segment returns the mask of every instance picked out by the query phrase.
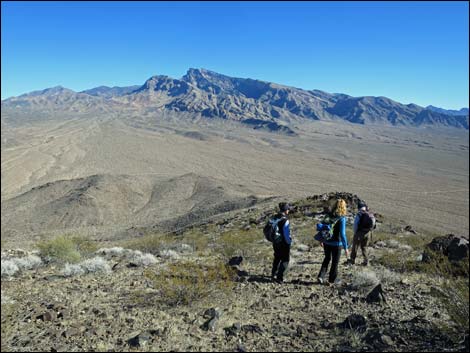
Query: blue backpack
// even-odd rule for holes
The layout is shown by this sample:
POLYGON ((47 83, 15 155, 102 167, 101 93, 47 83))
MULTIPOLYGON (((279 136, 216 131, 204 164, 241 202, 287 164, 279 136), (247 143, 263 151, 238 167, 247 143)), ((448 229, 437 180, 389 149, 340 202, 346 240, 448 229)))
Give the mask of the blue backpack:
POLYGON ((324 223, 320 223, 316 225, 316 228, 318 232, 314 237, 315 240, 322 241, 330 241, 333 239, 334 233, 334 228, 339 219, 338 217, 332 224, 324 223))

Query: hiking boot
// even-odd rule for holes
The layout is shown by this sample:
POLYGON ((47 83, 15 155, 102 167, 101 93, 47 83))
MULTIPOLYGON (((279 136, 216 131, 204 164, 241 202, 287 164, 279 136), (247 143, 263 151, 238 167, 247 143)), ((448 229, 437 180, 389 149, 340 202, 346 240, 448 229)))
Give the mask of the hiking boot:
POLYGON ((362 266, 368 266, 368 260, 367 259, 363 261, 362 266))
POLYGON ((344 264, 344 265, 349 266, 354 265, 355 263, 353 260, 349 259, 347 259, 344 264))

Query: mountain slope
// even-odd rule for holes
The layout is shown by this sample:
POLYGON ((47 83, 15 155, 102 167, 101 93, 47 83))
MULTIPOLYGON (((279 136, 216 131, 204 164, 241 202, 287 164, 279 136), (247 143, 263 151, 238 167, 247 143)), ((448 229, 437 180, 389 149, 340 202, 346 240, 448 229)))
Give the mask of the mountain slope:
POLYGON ((187 174, 169 179, 160 179, 149 176, 134 176, 101 174, 78 179, 54 181, 34 188, 16 197, 2 202, 2 236, 18 233, 44 233, 75 228, 94 227, 112 227, 118 230, 123 230, 132 226, 147 227, 165 223, 167 227, 175 227, 184 226, 220 213, 252 205, 258 200, 246 189, 220 182, 214 179, 191 174, 187 174))

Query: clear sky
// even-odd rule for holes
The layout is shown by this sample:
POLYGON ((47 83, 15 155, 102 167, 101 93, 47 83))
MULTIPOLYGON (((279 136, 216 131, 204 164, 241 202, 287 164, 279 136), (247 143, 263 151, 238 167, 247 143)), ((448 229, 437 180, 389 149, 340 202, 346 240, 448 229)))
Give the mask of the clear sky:
POLYGON ((179 78, 190 68, 204 68, 231 76, 259 79, 302 88, 361 96, 365 95, 386 96, 403 103, 414 103, 424 106, 431 104, 449 109, 468 107, 469 93, 469 2, 207 2, 1 2, 1 99, 31 91, 59 85, 78 91, 102 85, 115 86, 141 84, 152 75, 161 74, 179 78))

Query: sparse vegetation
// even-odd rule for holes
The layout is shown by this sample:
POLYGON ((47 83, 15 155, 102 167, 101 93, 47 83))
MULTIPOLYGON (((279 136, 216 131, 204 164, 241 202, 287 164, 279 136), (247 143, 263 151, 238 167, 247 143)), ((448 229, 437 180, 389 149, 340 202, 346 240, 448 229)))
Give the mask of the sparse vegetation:
POLYGON ((452 320, 455 322, 458 332, 462 334, 469 334, 469 277, 464 278, 452 278, 445 281, 442 287, 443 294, 440 298, 452 320))
POLYGON ((66 277, 69 277, 83 275, 85 272, 83 268, 78 264, 68 264, 68 262, 62 270, 62 275, 66 277))
POLYGON ((32 255, 28 255, 23 257, 14 257, 7 259, 1 259, 1 277, 9 277, 14 276, 17 272, 25 270, 29 270, 37 268, 42 265, 42 260, 38 256, 32 255))
POLYGON ((94 253, 97 249, 96 244, 92 241, 83 237, 75 236, 60 236, 50 240, 45 240, 37 244, 37 248, 39 249, 40 256, 47 262, 70 263, 77 263, 84 257, 88 257, 94 253))
POLYGON ((19 270, 18 266, 17 265, 14 261, 10 260, 3 260, 2 258, 1 263, 1 277, 10 277, 15 275, 19 270))
POLYGON ((174 236, 163 234, 150 234, 137 238, 133 239, 124 243, 123 247, 135 250, 139 250, 145 253, 157 254, 163 249, 169 248, 171 246, 177 243, 178 239, 174 236))
POLYGON ((99 257, 94 257, 96 258, 88 259, 78 264, 66 264, 63 270, 62 269, 62 274, 67 277, 75 276, 84 274, 89 273, 107 273, 111 272, 110 266, 103 258, 99 257))
POLYGON ((221 234, 216 241, 216 251, 223 255, 224 259, 228 259, 234 256, 239 256, 248 257, 253 254, 253 243, 263 239, 261 233, 253 229, 248 231, 242 230, 231 230, 221 234))
MULTIPOLYGON (((13 326, 15 321, 14 308, 14 303, 3 303, 3 293, 2 293, 1 316, 1 351, 4 352, 9 351, 9 347, 5 343, 8 337, 13 334, 14 330, 13 326)), ((3 264, 2 267, 3 269, 3 264)))
POLYGON ((364 271, 356 272, 353 274, 352 283, 351 285, 353 289, 358 290, 362 289, 363 288, 368 288, 372 286, 377 285, 380 281, 375 272, 371 270, 362 270, 364 271))
POLYGON ((161 301, 169 306, 186 305, 190 305, 194 302, 210 296, 220 299, 220 295, 227 295, 232 289, 234 284, 233 280, 234 276, 233 270, 220 261, 216 261, 210 265, 199 264, 192 262, 182 262, 170 264, 158 272, 147 270, 144 274, 146 278, 150 280, 154 288, 158 289, 160 293, 157 300, 161 301))
POLYGON ((148 253, 144 254, 139 251, 133 251, 133 252, 129 254, 129 259, 134 265, 141 266, 149 266, 158 263, 158 261, 156 257, 152 254, 148 253))

